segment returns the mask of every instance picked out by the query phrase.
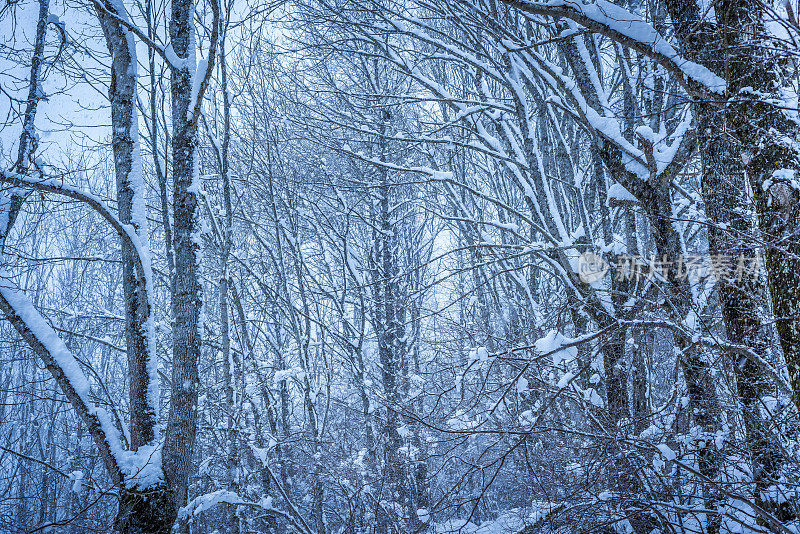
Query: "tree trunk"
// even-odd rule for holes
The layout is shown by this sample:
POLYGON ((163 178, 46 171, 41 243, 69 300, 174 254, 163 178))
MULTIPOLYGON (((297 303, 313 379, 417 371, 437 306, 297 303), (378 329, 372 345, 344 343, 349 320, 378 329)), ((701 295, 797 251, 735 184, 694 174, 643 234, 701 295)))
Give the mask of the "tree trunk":
MULTIPOLYGON (((197 407, 199 382, 198 363, 202 343, 200 317, 202 305, 202 290, 199 277, 201 240, 199 220, 198 197, 200 186, 197 168, 197 123, 201 94, 193 94, 195 71, 194 1, 190 0, 175 0, 171 3, 170 42, 176 55, 183 60, 181 65, 172 65, 170 81, 172 105, 173 244, 175 267, 172 302, 173 332, 171 404, 167 421, 163 458, 165 475, 177 507, 187 504, 189 479, 197 429, 197 407)), ((208 60, 210 69, 214 58, 216 33, 216 25, 208 60)))
MULTIPOLYGON (((646 181, 628 172, 625 168, 620 148, 614 142, 598 137, 599 156, 613 180, 622 185, 635 196, 643 208, 648 221, 658 260, 668 266, 661 289, 664 297, 664 306, 667 316, 676 324, 690 323, 694 312, 694 299, 689 280, 682 276, 674 267, 681 264, 684 249, 681 236, 674 225, 671 176, 656 176, 646 181)), ((720 463, 714 440, 709 438, 719 429, 720 407, 715 385, 709 364, 702 357, 700 348, 690 335, 679 331, 673 331, 674 344, 679 354, 678 359, 688 391, 689 401, 695 423, 703 430, 705 437, 698 440, 699 470, 704 477, 713 481, 719 473, 720 463)), ((567 60, 575 74, 575 78, 583 93, 590 96, 589 103, 596 109, 601 109, 598 98, 590 80, 589 67, 575 45, 569 46, 563 45, 567 60)), ((716 509, 717 496, 713 485, 704 484, 706 507, 712 510, 716 509)), ((720 516, 714 515, 709 521, 709 532, 718 532, 720 516)))
MULTIPOLYGON (((35 132, 35 119, 39 101, 42 97, 40 91, 42 82, 40 78, 46 38, 49 13, 49 0, 39 0, 39 7, 33 53, 31 63, 28 93, 22 131, 20 136, 17 160, 15 164, 16 170, 23 175, 27 173, 33 156, 37 147, 37 141, 38 137, 35 132)), ((6 238, 11 230, 22 207, 25 196, 24 192, 16 189, 12 189, 10 199, 6 199, 4 194, 0 192, 0 208, 7 211, 2 219, 3 223, 0 227, 0 252, 4 247, 6 238), (8 201, 7 208, 3 205, 8 201)))
MULTIPOLYGON (((123 224, 132 225, 143 247, 148 247, 146 211, 138 138, 138 119, 136 113, 136 64, 135 45, 132 34, 118 22, 111 6, 106 4, 105 9, 97 9, 97 15, 102 27, 112 59, 111 82, 109 93, 112 123, 112 145, 114 157, 119 218, 123 224)), ((135 450, 154 439, 155 404, 159 400, 151 398, 150 353, 149 343, 150 311, 146 278, 137 273, 135 259, 138 252, 126 239, 122 241, 123 292, 125 311, 125 327, 130 387, 129 394, 131 413, 131 449, 135 450)))
MULTIPOLYGON (((754 145, 765 134, 752 126, 764 120, 765 110, 760 110, 761 120, 754 120, 749 106, 731 105, 721 109, 709 103, 698 102, 694 104, 703 169, 701 185, 708 221, 709 254, 718 262, 717 287, 728 339, 747 347, 764 362, 769 360, 769 334, 762 320, 761 304, 766 302, 767 291, 759 274, 759 258, 754 240, 747 242, 747 237, 755 234, 755 223, 749 215, 752 211, 751 194, 755 197, 763 239, 769 244, 766 253, 767 267, 773 298, 773 308, 797 403, 800 375, 792 374, 799 338, 794 337, 798 319, 790 301, 799 284, 790 278, 797 275, 797 268, 783 262, 786 249, 797 245, 797 238, 784 239, 785 227, 773 235, 771 207, 765 197, 763 181, 770 177, 753 173, 753 161, 763 161, 758 166, 773 165, 777 162, 754 156, 747 167, 742 165, 743 155, 757 149, 754 145), (790 273, 783 272, 784 266, 796 269, 790 273), (748 173, 756 190, 751 192, 748 173), (743 111, 749 113, 745 120, 741 116, 743 111)), ((771 79, 752 45, 758 37, 752 32, 760 26, 760 3, 745 1, 721 2, 717 9, 718 28, 716 32, 706 23, 701 24, 698 8, 679 2, 667 2, 672 18, 680 17, 676 31, 685 55, 725 77, 733 94, 746 85, 768 91, 771 79)), ((737 394, 741 403, 747 444, 753 466, 757 503, 783 520, 791 519, 787 506, 768 501, 767 489, 779 476, 782 463, 780 440, 761 413, 762 399, 770 390, 771 378, 754 359, 731 351, 728 355, 737 378, 737 394)))
POLYGON ((177 511, 171 490, 162 484, 156 489, 148 491, 140 491, 121 488, 119 500, 119 507, 115 522, 115 529, 124 534, 171 534, 177 511))
MULTIPOLYGON (((131 416, 130 433, 130 446, 132 451, 153 441, 155 436, 157 388, 153 387, 156 377, 152 374, 150 324, 150 307, 148 295, 149 258, 145 257, 149 244, 143 182, 136 110, 137 59, 133 35, 117 18, 125 18, 125 13, 117 13, 113 5, 107 2, 96 10, 112 60, 111 83, 109 93, 112 118, 112 145, 114 156, 119 216, 121 223, 133 226, 145 254, 140 260, 145 265, 145 272, 137 272, 135 258, 139 252, 127 240, 122 242, 123 292, 125 307, 125 324, 131 416)), ((145 490, 130 487, 124 480, 118 488, 120 495, 115 527, 124 534, 168 533, 176 517, 177 510, 169 488, 164 483, 145 490)))

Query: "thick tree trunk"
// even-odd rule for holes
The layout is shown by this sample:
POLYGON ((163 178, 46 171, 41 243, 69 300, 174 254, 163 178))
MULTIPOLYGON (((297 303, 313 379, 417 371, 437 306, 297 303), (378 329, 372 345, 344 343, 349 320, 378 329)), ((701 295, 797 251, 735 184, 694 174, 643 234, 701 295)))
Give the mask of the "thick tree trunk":
MULTIPOLYGON (((752 187, 761 238, 766 244, 765 259, 774 317, 790 378, 795 405, 800 409, 800 238, 797 234, 800 223, 800 192, 793 184, 795 174, 800 168, 800 159, 796 148, 790 140, 796 138, 797 126, 783 114, 782 110, 740 92, 744 87, 770 96, 780 91, 781 59, 777 47, 765 37, 763 2, 756 0, 725 0, 715 4, 717 26, 699 22, 699 9, 695 3, 670 0, 666 3, 673 19, 681 21, 675 29, 686 55, 704 64, 725 78, 731 97, 724 108, 712 112, 724 116, 730 139, 738 145, 736 150, 752 187)), ((710 106, 706 106, 703 113, 712 113, 710 106)))
MULTIPOLYGON (((7 297, 0 294, 0 309, 44 363, 89 430, 97 446, 112 481, 120 493, 120 505, 115 527, 125 533, 169 533, 176 516, 176 507, 185 503, 189 461, 193 448, 192 413, 196 420, 196 355, 200 352, 197 331, 200 299, 197 278, 195 222, 196 199, 192 190, 196 128, 192 98, 192 76, 184 66, 173 79, 174 125, 178 133, 173 137, 176 191, 181 200, 176 220, 182 222, 182 233, 175 248, 184 252, 185 277, 177 277, 192 290, 178 292, 175 335, 176 339, 177 394, 173 390, 170 423, 163 457, 171 469, 165 471, 169 487, 163 484, 141 491, 128 486, 110 444, 110 439, 94 408, 87 404, 86 393, 78 390, 57 359, 50 352, 50 347, 37 336, 43 335, 32 330, 7 297), (192 361, 194 365, 194 381, 191 374, 192 361), (189 399, 181 393, 190 392, 189 399)), ((110 95, 112 109, 113 143, 121 225, 130 224, 146 238, 146 220, 137 146, 135 106, 136 76, 135 44, 130 33, 121 22, 126 16, 109 3, 95 5, 113 59, 110 95)), ((146 279, 148 267, 130 240, 123 240, 123 287, 126 309, 126 332, 131 384, 131 445, 133 450, 153 439, 155 422, 149 365, 148 336, 149 310, 146 279)), ((186 55, 194 46, 191 29, 194 6, 190 1, 173 3, 173 40, 177 54, 186 55)), ((24 173, 33 135, 33 121, 36 99, 30 101, 22 138, 19 169, 24 173)), ((42 16, 38 27, 35 55, 41 62, 46 16, 42 16)), ((38 87, 39 64, 36 60, 32 72, 32 87, 38 87)), ((9 298, 20 299, 19 291, 6 287, 9 298)), ((13 214, 8 217, 3 239, 13 223, 13 214)), ((47 2, 41 2, 42 13, 47 14, 47 2)), ((219 13, 215 2, 215 26, 219 13)))
POLYGON ((170 489, 163 484, 156 488, 146 491, 140 491, 123 488, 120 491, 118 512, 114 524, 116 530, 123 534, 170 534, 177 515, 177 509, 170 489))
MULTIPOLYGON (((374 234, 374 263, 373 278, 375 286, 373 319, 376 332, 386 413, 383 427, 384 451, 384 475, 389 491, 388 502, 394 507, 390 510, 382 510, 389 515, 380 522, 381 528, 386 528, 385 532, 392 532, 390 528, 391 522, 402 531, 413 529, 418 520, 413 507, 412 492, 406 477, 407 462, 401 455, 403 439, 398 430, 404 424, 401 417, 402 403, 401 392, 407 348, 405 326, 405 311, 401 302, 399 242, 398 235, 401 231, 393 215, 392 203, 396 196, 386 169, 379 169, 380 179, 375 217, 376 223, 374 234)), ((385 132, 391 117, 388 111, 383 111, 379 144, 380 157, 385 162, 389 157, 385 132)))
MULTIPOLYGON (((137 60, 133 35, 118 19, 126 16, 117 12, 113 5, 107 2, 96 9, 112 60, 111 83, 109 92, 112 120, 112 139, 117 187, 117 197, 120 223, 133 226, 143 247, 149 247, 148 242, 144 186, 138 142, 138 122, 136 111, 137 60)), ((153 398, 157 389, 152 388, 150 338, 150 310, 147 275, 149 268, 146 258, 138 258, 145 267, 145 272, 136 269, 137 251, 129 241, 122 241, 123 288, 131 418, 130 431, 130 446, 133 451, 155 440, 156 406, 159 399, 153 398)), ((165 483, 143 490, 130 487, 124 481, 118 488, 120 495, 115 527, 124 534, 158 534, 170 532, 177 512, 171 491, 165 483)))
MULTIPOLYGON (((760 260, 752 245, 743 241, 742 236, 753 235, 755 229, 749 216, 749 188, 738 158, 725 138, 727 128, 723 127, 704 129, 718 134, 706 139, 703 148, 704 168, 701 183, 709 223, 709 252, 713 258, 731 258, 730 273, 717 273, 717 290, 721 303, 723 320, 729 340, 747 346, 758 357, 768 361, 769 335, 759 309, 767 296, 757 269, 751 272, 760 260)), ((765 491, 779 476, 779 471, 783 461, 779 437, 770 428, 770 422, 761 415, 764 396, 770 394, 770 378, 753 359, 732 352, 728 355, 736 376, 738 397, 741 403, 747 443, 753 465, 757 503, 781 516, 780 505, 764 502, 765 491)), ((721 122, 712 119, 712 124, 721 122)))
MULTIPOLYGON (((759 274, 759 258, 753 241, 744 241, 755 232, 750 198, 754 197, 763 239, 768 245, 765 255, 776 323, 789 370, 796 402, 800 391, 800 374, 792 372, 799 361, 797 329, 800 319, 796 293, 800 284, 796 259, 782 257, 798 243, 797 236, 787 235, 787 227, 775 228, 774 221, 783 226, 791 220, 792 213, 774 213, 772 208, 797 210, 782 204, 787 198, 771 204, 765 182, 775 170, 797 164, 784 159, 790 154, 778 149, 767 139, 766 150, 757 148, 767 133, 759 130, 771 122, 769 110, 733 103, 722 109, 709 103, 697 102, 695 106, 703 165, 701 185, 708 221, 709 253, 721 268, 717 273, 717 288, 728 339, 749 348, 757 358, 768 361, 769 333, 762 320, 761 306, 766 300, 767 291, 759 274), (748 174, 755 190, 751 191, 748 174)), ((757 30, 762 30, 760 3, 747 0, 723 1, 717 7, 717 29, 701 22, 698 6, 672 0, 667 3, 671 16, 678 21, 676 32, 685 55, 725 77, 732 95, 745 85, 766 91, 774 90, 774 64, 762 65, 764 51, 756 50, 757 30)), ((753 466, 757 503, 783 520, 790 519, 787 506, 768 501, 766 489, 778 478, 783 461, 779 439, 762 413, 763 396, 769 393, 771 379, 754 359, 731 352, 728 356, 737 378, 737 393, 741 403, 747 444, 753 466)))

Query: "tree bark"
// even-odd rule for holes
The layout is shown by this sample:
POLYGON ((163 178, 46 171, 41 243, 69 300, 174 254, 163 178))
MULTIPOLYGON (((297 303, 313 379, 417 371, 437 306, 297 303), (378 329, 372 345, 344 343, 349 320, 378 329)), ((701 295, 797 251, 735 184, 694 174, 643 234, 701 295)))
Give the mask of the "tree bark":
POLYGON ((197 155, 197 124, 204 90, 215 59, 219 17, 218 2, 211 2, 214 13, 210 50, 205 71, 196 73, 196 45, 194 24, 195 8, 193 0, 174 0, 171 4, 171 18, 169 28, 170 43, 181 64, 171 66, 172 132, 173 222, 173 246, 175 265, 172 302, 173 332, 171 404, 167 421, 163 458, 165 476, 174 496, 176 507, 187 504, 189 479, 197 430, 197 406, 199 381, 198 366, 202 343, 200 316, 202 306, 202 289, 200 281, 200 251, 201 241, 198 202, 200 190, 197 155), (196 75, 204 78, 195 80, 196 75))
MULTIPOLYGON (((39 101, 42 97, 41 93, 42 87, 40 78, 46 38, 49 13, 49 0, 39 0, 39 8, 33 52, 31 63, 27 101, 22 130, 19 141, 18 156, 15 165, 16 171, 23 175, 27 173, 37 146, 37 137, 35 133, 35 119, 39 101)), ((14 189, 8 202, 7 213, 3 224, 0 228, 0 252, 4 247, 6 238, 11 230, 22 207, 25 196, 24 192, 14 189)), ((0 206, 2 206, 4 194, 0 193, 0 206)))
MULTIPOLYGON (((148 246, 148 241, 144 201, 144 187, 138 143, 138 119, 136 113, 136 59, 134 37, 109 12, 113 12, 111 5, 105 5, 104 9, 97 9, 97 15, 104 33, 108 49, 112 57, 111 83, 109 91, 112 123, 112 144, 116 178, 119 219, 122 224, 132 225, 143 246, 148 246)), ((138 252, 128 240, 122 240, 123 295, 125 307, 125 329, 129 379, 130 383, 129 394, 131 413, 131 449, 135 450, 153 440, 155 423, 155 403, 159 399, 151 399, 149 366, 150 362, 149 339, 150 311, 147 283, 143 273, 137 273, 136 258, 138 252)))
MULTIPOLYGON (((760 262, 752 236, 756 234, 751 198, 755 196, 763 238, 769 244, 766 252, 767 266, 772 292, 777 325, 797 402, 798 384, 792 372, 793 353, 798 347, 791 331, 796 319, 783 314, 790 314, 785 297, 797 290, 797 285, 786 287, 792 280, 778 274, 784 267, 774 264, 796 238, 782 246, 774 242, 764 227, 771 215, 765 214, 763 179, 743 164, 742 154, 756 149, 760 132, 751 129, 752 123, 760 123, 764 114, 742 118, 743 107, 734 103, 722 109, 708 103, 694 102, 701 157, 703 164, 701 186, 708 222, 709 253, 718 263, 717 288, 728 339, 748 347, 759 358, 769 361, 769 333, 762 319, 761 304, 767 301, 767 290, 759 276, 760 262), (753 182, 758 191, 751 191, 748 173, 753 182)), ((753 47, 757 38, 753 31, 760 28, 760 3, 747 1, 721 2, 717 7, 717 28, 701 20, 698 6, 673 0, 669 0, 666 5, 676 25, 676 32, 684 55, 725 77, 732 95, 745 85, 770 90, 764 67, 753 47)), ((779 478, 782 463, 780 440, 762 414, 763 397, 769 393, 771 380, 754 359, 728 352, 736 376, 738 397, 741 402, 747 448, 750 453, 756 488, 755 502, 784 521, 791 518, 790 507, 768 500, 767 488, 779 478)))

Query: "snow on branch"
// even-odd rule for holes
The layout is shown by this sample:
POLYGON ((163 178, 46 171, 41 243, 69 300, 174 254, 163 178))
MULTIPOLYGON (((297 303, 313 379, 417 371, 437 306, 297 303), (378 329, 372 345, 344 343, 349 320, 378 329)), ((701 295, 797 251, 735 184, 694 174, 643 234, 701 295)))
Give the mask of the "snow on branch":
MULTIPOLYGON (((98 0, 92 0, 92 4, 98 13, 108 16, 133 34, 174 68, 178 68, 171 60, 167 49, 159 45, 149 37, 139 28, 135 24, 131 23, 120 0, 109 1, 107 5, 98 0)), ((131 52, 131 56, 135 58, 135 46, 130 40, 129 45, 131 52)))
POLYGON ((200 114, 203 96, 209 84, 214 67, 220 35, 221 18, 219 0, 211 0, 210 2, 213 16, 210 40, 210 45, 207 58, 200 61, 193 73, 192 85, 189 108, 191 115, 187 118, 191 121, 195 121, 200 114))
POLYGON ((217 490, 210 493, 201 495, 195 498, 179 510, 176 525, 190 520, 201 513, 221 504, 227 504, 254 508, 262 510, 267 513, 281 517, 290 523, 296 532, 303 534, 314 534, 307 527, 297 522, 291 515, 272 506, 272 499, 269 497, 265 498, 258 502, 249 501, 244 499, 236 493, 228 490, 217 490))
POLYGON ((86 425, 98 449, 112 481, 117 486, 144 489, 155 486, 163 481, 163 473, 161 467, 161 449, 159 444, 152 444, 140 447, 137 451, 126 450, 121 433, 106 410, 94 404, 90 397, 90 385, 77 360, 55 330, 35 307, 25 293, 13 285, 10 274, 0 267, 0 310, 41 360, 54 378, 62 391, 86 425))
POLYGON ((612 39, 652 59, 676 77, 679 82, 691 95, 712 100, 720 97, 726 90, 726 82, 707 68, 684 58, 676 51, 674 47, 649 24, 636 15, 606 0, 597 0, 593 3, 583 0, 501 0, 505 3, 527 13, 537 15, 566 18, 574 21, 587 29, 612 39))
POLYGON ((114 426, 110 416, 105 410, 94 405, 89 397, 90 385, 74 356, 51 326, 33 305, 25 293, 12 285, 9 274, 0 267, 0 309, 18 332, 32 348, 59 385, 62 391, 86 425, 98 449, 112 481, 118 486, 122 484, 124 479, 120 467, 120 453, 123 449, 119 432, 114 426))
POLYGON ((111 210, 99 197, 70 185, 51 179, 33 179, 20 174, 7 171, 0 171, 0 183, 7 183, 17 187, 24 187, 46 192, 58 194, 87 204, 106 220, 110 224, 123 240, 127 241, 136 252, 135 259, 136 268, 139 275, 144 278, 146 272, 142 258, 145 252, 135 229, 130 225, 123 224, 111 210))

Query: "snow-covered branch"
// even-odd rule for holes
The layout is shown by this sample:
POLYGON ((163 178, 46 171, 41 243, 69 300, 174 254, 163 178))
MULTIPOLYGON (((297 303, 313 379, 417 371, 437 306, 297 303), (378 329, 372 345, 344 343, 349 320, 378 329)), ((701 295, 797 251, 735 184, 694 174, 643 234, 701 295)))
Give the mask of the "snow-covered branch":
POLYGON ((91 193, 83 191, 78 188, 54 179, 37 179, 7 171, 0 171, 0 183, 6 183, 16 187, 27 188, 60 195, 77 200, 89 206, 111 225, 120 237, 128 243, 137 253, 134 260, 139 275, 144 279, 146 271, 142 260, 143 250, 138 235, 132 226, 123 224, 102 199, 91 193))
POLYGON ((612 39, 652 59, 673 75, 691 95, 712 101, 720 99, 726 91, 726 84, 724 80, 703 66, 683 58, 670 43, 642 18, 607 0, 597 0, 590 2, 583 0, 500 0, 527 13, 544 16, 569 18, 587 29, 612 39))

